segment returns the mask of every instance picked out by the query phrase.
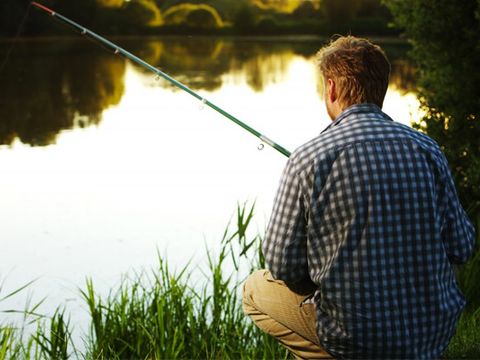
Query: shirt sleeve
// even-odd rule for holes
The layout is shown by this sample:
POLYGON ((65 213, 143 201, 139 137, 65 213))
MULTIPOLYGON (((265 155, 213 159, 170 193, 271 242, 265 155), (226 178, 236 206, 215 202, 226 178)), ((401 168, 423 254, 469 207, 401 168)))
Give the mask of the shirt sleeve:
POLYGON ((454 183, 450 171, 445 163, 446 181, 446 185, 447 207, 445 215, 444 222, 442 229, 442 237, 449 261, 453 264, 461 264, 466 262, 472 254, 475 246, 475 230, 473 226, 470 222, 466 213, 461 205, 457 195, 454 183))
POLYGON ((282 280, 288 282, 297 282, 308 278, 307 247, 307 223, 299 177, 296 171, 294 161, 291 157, 287 163, 281 178, 280 185, 275 198, 271 216, 263 244, 263 249, 267 266, 275 279, 282 280))

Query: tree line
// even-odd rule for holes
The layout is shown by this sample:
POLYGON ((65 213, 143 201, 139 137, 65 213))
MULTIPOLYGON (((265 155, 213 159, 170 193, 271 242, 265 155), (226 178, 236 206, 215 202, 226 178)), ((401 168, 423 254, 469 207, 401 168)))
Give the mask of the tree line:
MULTIPOLYGON (((344 33, 389 35, 397 32, 387 25, 392 19, 390 12, 380 0, 159 0, 87 0, 77 1, 55 0, 40 0, 41 3, 86 26, 110 35, 129 35, 183 33, 229 34, 236 35, 310 34, 327 35, 337 32, 344 33)), ((0 36, 11 37, 15 35, 23 17, 30 4, 30 0, 1 0, 0 5, 0 36)), ((28 19, 22 32, 23 36, 48 35, 62 35, 66 33, 47 18, 39 15, 36 10, 28 19)))

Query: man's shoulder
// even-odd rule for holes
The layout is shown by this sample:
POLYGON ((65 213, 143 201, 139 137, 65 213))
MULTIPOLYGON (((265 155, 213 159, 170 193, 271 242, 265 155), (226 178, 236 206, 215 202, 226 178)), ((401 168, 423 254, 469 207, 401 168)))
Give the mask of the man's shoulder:
POLYGON ((392 120, 388 115, 380 111, 354 111, 334 122, 325 130, 317 136, 300 146, 291 154, 290 161, 296 164, 296 168, 300 171, 305 167, 309 167, 314 163, 326 161, 333 162, 338 155, 343 149, 360 144, 375 142, 385 142, 400 141, 413 143, 417 149, 426 153, 436 161, 442 161, 443 157, 442 151, 436 142, 431 138, 425 134, 411 127, 392 120))

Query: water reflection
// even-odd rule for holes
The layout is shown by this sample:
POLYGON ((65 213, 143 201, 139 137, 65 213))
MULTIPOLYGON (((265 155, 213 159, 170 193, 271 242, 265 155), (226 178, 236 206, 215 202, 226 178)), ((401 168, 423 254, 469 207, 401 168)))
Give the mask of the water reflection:
POLYGON ((14 48, 14 52, 0 77, 2 84, 0 100, 0 144, 9 145, 17 138, 22 142, 34 146, 43 146, 55 143, 57 135, 61 130, 98 124, 103 110, 120 102, 124 91, 124 82, 125 64, 123 60, 92 48, 83 42, 73 41, 57 41, 55 42, 28 42, 19 44, 14 48))
MULTIPOLYGON (((0 102, 0 144, 11 145, 17 138, 23 143, 35 146, 43 146, 55 143, 58 133, 63 130, 99 124, 105 109, 120 102, 125 90, 126 61, 82 40, 26 42, 17 45, 6 68, 0 76, 2 83, 0 102)), ((169 38, 162 40, 123 40, 119 44, 143 58, 193 89, 212 92, 221 88, 226 75, 240 83, 245 82, 256 92, 262 92, 267 86, 283 81, 290 63, 298 56, 313 61, 313 56, 321 45, 321 41, 269 41, 225 40, 192 37, 188 38, 169 38)), ((405 59, 405 46, 385 46, 393 64, 391 87, 405 93, 414 90, 415 79, 412 67, 405 59)), ((174 86, 162 80, 159 84, 153 84, 153 76, 143 68, 135 67, 138 71, 144 74, 148 84, 178 91, 174 86)), ((6 44, 0 47, 0 56, 4 55, 6 44)))
MULTIPOLYGON (((256 91, 261 92, 267 84, 276 81, 284 75, 288 64, 295 54, 295 49, 288 43, 241 41, 221 41, 205 38, 191 38, 180 40, 174 38, 160 42, 153 41, 143 44, 151 50, 146 51, 147 61, 154 64, 194 90, 201 90, 214 91, 222 86, 221 76, 225 74, 235 74, 240 77, 247 79, 247 83, 256 91)), ((165 83, 166 87, 173 87, 171 84, 165 83)), ((143 68, 138 69, 145 72, 143 68)))

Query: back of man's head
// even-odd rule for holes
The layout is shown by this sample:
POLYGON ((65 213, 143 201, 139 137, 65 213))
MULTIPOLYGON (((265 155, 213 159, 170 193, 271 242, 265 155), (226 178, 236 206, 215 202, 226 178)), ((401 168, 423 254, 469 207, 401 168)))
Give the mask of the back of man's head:
POLYGON ((336 84, 337 97, 343 108, 356 104, 363 103, 373 103, 377 105, 381 108, 387 90, 390 71, 390 64, 383 50, 378 46, 373 44, 368 40, 351 36, 347 36, 338 38, 319 50, 317 54, 318 64, 321 72, 325 80, 330 79, 334 80, 336 84))

